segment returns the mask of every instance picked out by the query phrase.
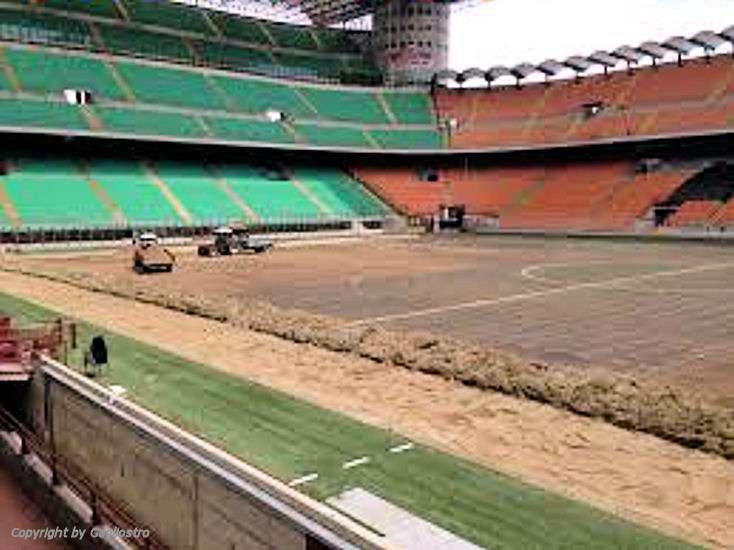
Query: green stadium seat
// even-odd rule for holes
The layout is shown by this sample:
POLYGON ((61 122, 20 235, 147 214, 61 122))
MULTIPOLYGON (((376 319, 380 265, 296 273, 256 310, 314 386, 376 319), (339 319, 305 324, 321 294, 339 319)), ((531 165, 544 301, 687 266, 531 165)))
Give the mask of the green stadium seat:
POLYGON ((122 0, 132 21, 147 24, 206 34, 213 33, 198 8, 188 5, 183 5, 165 0, 122 0))
POLYGON ((23 91, 31 91, 41 93, 55 92, 60 93, 66 88, 83 89, 90 90, 94 94, 108 99, 119 100, 125 99, 124 93, 119 88, 105 64, 99 60, 67 54, 56 54, 39 50, 6 49, 5 54, 20 82, 23 91))
POLYGON ((4 177, 6 192, 13 203, 24 226, 31 228, 102 226, 112 224, 113 220, 110 211, 105 208, 77 167, 72 162, 57 160, 28 160, 22 159, 13 163, 14 169, 4 177))
POLYGON ((269 38, 265 33, 260 23, 254 19, 210 11, 210 17, 221 31, 225 37, 232 39, 255 44, 271 45, 269 38))
POLYGON ((292 181, 268 179, 263 171, 247 165, 217 166, 217 173, 230 184, 233 192, 238 196, 260 216, 263 221, 272 223, 279 222, 316 220, 324 216, 315 204, 296 188, 292 181))
POLYGON ((191 215, 195 222, 217 225, 243 219, 244 214, 217 184, 213 176, 204 169, 200 164, 168 162, 156 162, 154 168, 157 174, 166 184, 173 194, 182 204, 191 215))
POLYGON ((298 135, 304 138, 307 144, 319 146, 374 148, 362 130, 356 128, 346 127, 330 127, 311 124, 301 124, 295 123, 294 127, 298 135))
POLYGON ((175 113, 144 110, 129 108, 118 108, 95 106, 95 110, 103 124, 105 131, 129 134, 154 135, 161 135, 175 137, 199 138, 207 136, 201 125, 192 117, 175 113))
POLYGON ((178 37, 132 28, 128 26, 117 26, 102 24, 98 24, 102 40, 109 51, 113 53, 152 58, 157 59, 167 59, 188 62, 192 62, 192 54, 182 40, 178 37))
POLYGON ((216 76, 212 78, 216 83, 237 105, 241 110, 255 114, 260 114, 269 109, 275 109, 287 113, 290 117, 301 118, 314 118, 314 113, 299 96, 290 85, 256 79, 239 79, 216 76))
POLYGON ((118 19, 119 15, 114 2, 111 0, 44 0, 42 4, 44 7, 71 12, 75 12, 109 18, 118 19))
POLYGON ((381 106, 372 92, 348 90, 344 89, 332 89, 309 87, 298 88, 316 109, 319 114, 320 118, 344 121, 380 124, 386 124, 390 122, 381 106))
POLYGON ((271 74, 274 68, 274 63, 272 58, 266 51, 241 47, 218 42, 202 41, 195 41, 193 45, 203 64, 211 66, 220 67, 241 71, 265 74, 271 74))
POLYGON ((345 70, 345 66, 339 57, 318 57, 313 55, 288 53, 279 51, 273 53, 280 66, 278 74, 283 77, 338 80, 345 70))
POLYGON ((139 162, 129 161, 107 160, 92 160, 89 165, 89 174, 106 192, 123 213, 130 225, 139 226, 172 226, 181 222, 171 204, 165 198, 157 186, 153 184, 139 162))
POLYGON ((290 48, 304 50, 316 50, 317 46, 310 31, 307 27, 303 27, 284 23, 268 23, 267 28, 270 34, 274 39, 277 45, 284 48, 290 48))
POLYGON ((14 99, 0 99, 0 126, 7 127, 28 127, 64 130, 89 130, 89 127, 78 107, 64 103, 12 98, 14 99))
POLYGON ((350 39, 349 35, 346 31, 327 29, 321 29, 313 28, 317 35, 321 51, 340 53, 346 53, 350 52, 359 53, 359 48, 355 42, 350 39))
POLYGON ((212 130, 217 138, 240 141, 272 143, 291 143, 294 141, 292 136, 286 131, 280 123, 273 123, 263 120, 251 120, 217 117, 205 117, 205 121, 212 130))
POLYGON ((157 67, 124 62, 116 62, 116 68, 122 77, 132 89, 137 101, 151 104, 174 105, 192 108, 207 109, 225 109, 224 99, 207 83, 203 73, 164 67, 157 67))
POLYGON ((369 134, 385 149, 440 149, 442 146, 440 134, 436 131, 430 130, 369 130, 369 134))
POLYGON ((294 170, 295 178, 316 195, 322 203, 326 205, 333 214, 344 217, 373 217, 385 215, 388 210, 381 202, 366 192, 362 186, 337 169, 324 167, 310 168, 298 168, 294 170))
POLYGON ((15 42, 55 45, 66 45, 87 48, 94 48, 92 37, 88 25, 84 22, 50 14, 26 11, 12 10, 0 7, 0 39, 15 42))
POLYGON ((382 92, 382 95, 399 123, 404 124, 431 124, 435 121, 432 112, 431 101, 429 95, 424 92, 382 92))

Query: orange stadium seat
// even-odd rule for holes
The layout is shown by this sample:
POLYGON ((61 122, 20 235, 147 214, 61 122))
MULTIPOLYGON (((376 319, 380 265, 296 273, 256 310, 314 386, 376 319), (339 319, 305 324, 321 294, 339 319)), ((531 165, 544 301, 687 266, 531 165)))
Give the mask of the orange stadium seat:
POLYGON ((639 69, 630 75, 627 71, 547 84, 529 84, 520 89, 515 88, 459 90, 436 90, 436 106, 440 116, 458 120, 458 129, 454 132, 450 144, 452 148, 485 148, 549 144, 674 133, 699 132, 729 128, 734 122, 734 103, 729 96, 734 90, 734 65, 728 55, 709 59, 688 60, 681 66, 674 64, 639 69), (600 102, 603 107, 599 114, 590 117, 583 106, 600 102))
POLYGON ((666 220, 665 225, 672 227, 701 226, 706 225, 722 206, 721 202, 705 200, 691 200, 683 203, 677 211, 666 220))

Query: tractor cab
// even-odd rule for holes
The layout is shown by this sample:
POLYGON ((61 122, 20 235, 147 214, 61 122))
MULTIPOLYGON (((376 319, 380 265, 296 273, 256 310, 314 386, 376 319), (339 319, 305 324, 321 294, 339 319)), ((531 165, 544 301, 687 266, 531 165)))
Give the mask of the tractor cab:
POLYGON ((158 242, 158 236, 151 232, 147 232, 138 236, 137 241, 138 246, 143 249, 146 249, 157 244, 158 242))

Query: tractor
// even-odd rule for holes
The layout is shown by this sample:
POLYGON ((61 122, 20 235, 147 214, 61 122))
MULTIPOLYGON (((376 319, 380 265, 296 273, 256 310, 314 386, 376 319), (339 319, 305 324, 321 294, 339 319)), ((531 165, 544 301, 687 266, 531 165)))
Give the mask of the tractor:
POLYGON ((264 238, 250 236, 245 226, 233 225, 231 226, 225 226, 215 229, 208 241, 199 245, 197 251, 199 256, 205 257, 224 256, 249 252, 256 253, 261 253, 270 250, 273 246, 272 241, 264 238))
POLYGON ((133 263, 133 267, 134 271, 140 274, 155 272, 172 272, 175 261, 175 257, 172 252, 160 245, 157 236, 152 233, 144 233, 134 240, 133 263))

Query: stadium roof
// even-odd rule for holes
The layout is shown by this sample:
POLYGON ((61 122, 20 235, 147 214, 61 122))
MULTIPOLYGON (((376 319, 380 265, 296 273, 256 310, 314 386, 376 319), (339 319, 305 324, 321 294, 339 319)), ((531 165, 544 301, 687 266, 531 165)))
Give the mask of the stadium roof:
POLYGON ((438 82, 454 81, 460 83, 477 77, 482 78, 489 84, 498 79, 508 75, 516 78, 518 83, 531 75, 538 73, 550 78, 570 69, 579 74, 584 72, 596 65, 603 67, 605 71, 616 67, 622 62, 629 66, 638 65, 646 59, 652 59, 653 65, 670 54, 676 54, 680 61, 684 55, 691 55, 698 47, 707 55, 711 55, 717 48, 728 42, 734 46, 734 25, 720 32, 703 31, 689 38, 676 36, 662 42, 647 41, 636 47, 622 46, 610 52, 599 51, 587 56, 575 55, 561 62, 554 59, 550 59, 538 64, 522 63, 513 67, 495 66, 484 72, 480 69, 474 68, 459 72, 448 69, 436 73, 435 77, 438 82))
MULTIPOLYGON (((345 23, 372 14, 380 3, 398 0, 178 0, 184 3, 199 5, 204 7, 237 13, 258 16, 263 18, 323 26, 328 26, 345 23)), ((424 0, 428 2, 456 4, 466 0, 424 0)))

